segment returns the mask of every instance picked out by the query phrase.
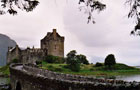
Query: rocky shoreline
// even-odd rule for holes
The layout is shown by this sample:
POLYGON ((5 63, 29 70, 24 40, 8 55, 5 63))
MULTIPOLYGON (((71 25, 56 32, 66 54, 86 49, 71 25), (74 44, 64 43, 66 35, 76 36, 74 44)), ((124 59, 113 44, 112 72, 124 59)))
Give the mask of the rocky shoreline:
MULTIPOLYGON (((0 85, 0 90, 11 90, 11 87, 9 83, 1 82, 0 85)), ((8 78, 8 76, 2 75, 0 75, 0 78, 8 78)))
POLYGON ((0 84, 0 90, 11 90, 10 85, 11 84, 0 84))

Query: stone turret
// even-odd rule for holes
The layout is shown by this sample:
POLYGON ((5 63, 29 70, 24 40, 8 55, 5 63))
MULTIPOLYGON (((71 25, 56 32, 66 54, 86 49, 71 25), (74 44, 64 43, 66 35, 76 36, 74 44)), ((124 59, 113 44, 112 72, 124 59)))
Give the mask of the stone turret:
POLYGON ((14 59, 18 59, 19 60, 20 59, 20 55, 21 51, 18 45, 14 46, 16 47, 10 47, 8 48, 7 57, 7 65, 9 63, 14 59))
POLYGON ((46 49, 48 51, 48 55, 59 56, 60 57, 64 57, 64 37, 59 35, 60 34, 58 34, 56 29, 53 29, 53 32, 48 32, 46 36, 41 40, 41 49, 46 49))

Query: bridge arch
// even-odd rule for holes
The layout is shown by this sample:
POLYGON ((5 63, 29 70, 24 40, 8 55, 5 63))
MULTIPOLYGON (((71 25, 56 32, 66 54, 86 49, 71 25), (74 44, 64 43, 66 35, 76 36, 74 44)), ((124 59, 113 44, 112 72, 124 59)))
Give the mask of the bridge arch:
POLYGON ((18 81, 17 80, 16 86, 16 90, 22 90, 21 83, 18 81))

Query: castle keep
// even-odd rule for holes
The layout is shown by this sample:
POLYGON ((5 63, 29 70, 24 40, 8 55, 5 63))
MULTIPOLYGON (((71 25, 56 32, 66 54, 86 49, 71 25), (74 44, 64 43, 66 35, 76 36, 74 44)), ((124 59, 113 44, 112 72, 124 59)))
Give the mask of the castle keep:
POLYGON ((48 55, 59 56, 60 57, 64 57, 64 37, 62 37, 56 32, 56 28, 55 30, 54 28, 52 33, 48 32, 47 34, 48 35, 44 37, 41 41, 41 49, 49 50, 48 51, 48 55))
POLYGON ((8 49, 7 58, 7 63, 10 63, 11 61, 11 60, 15 59, 19 60, 20 63, 35 63, 36 61, 43 60, 47 55, 51 55, 55 56, 64 57, 64 37, 59 35, 56 30, 57 29, 53 29, 53 32, 48 32, 46 36, 42 39, 40 44, 41 48, 30 48, 28 47, 25 49, 20 48, 17 44, 16 47, 11 47, 13 48, 9 47, 8 49))

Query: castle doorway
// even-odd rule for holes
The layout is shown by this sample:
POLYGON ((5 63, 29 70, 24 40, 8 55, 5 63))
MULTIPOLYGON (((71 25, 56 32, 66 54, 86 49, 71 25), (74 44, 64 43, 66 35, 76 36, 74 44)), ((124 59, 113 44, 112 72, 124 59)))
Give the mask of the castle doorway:
POLYGON ((22 90, 20 82, 17 82, 16 86, 16 90, 22 90))

